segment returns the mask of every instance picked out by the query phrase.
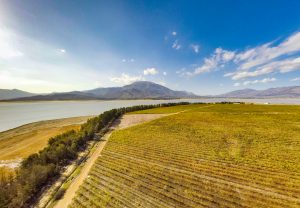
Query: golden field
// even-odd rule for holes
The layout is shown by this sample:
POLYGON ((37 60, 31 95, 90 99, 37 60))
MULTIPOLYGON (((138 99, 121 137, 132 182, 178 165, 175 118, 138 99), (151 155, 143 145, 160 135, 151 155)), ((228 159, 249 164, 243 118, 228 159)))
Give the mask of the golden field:
POLYGON ((69 130, 75 129, 79 129, 81 124, 85 122, 91 116, 86 116, 82 117, 77 117, 61 119, 51 120, 32 123, 25 125, 6 131, 0 133, 0 160, 16 160, 24 158, 32 154, 37 152, 42 149, 47 145, 48 141, 51 137, 55 136, 69 130))
POLYGON ((115 131, 110 138, 106 146, 73 200, 72 207, 206 207, 300 207, 300 106, 276 105, 250 105, 216 104, 208 105, 200 105, 180 106, 163 108, 141 111, 136 113, 180 113, 167 116, 142 124, 122 130, 115 131))

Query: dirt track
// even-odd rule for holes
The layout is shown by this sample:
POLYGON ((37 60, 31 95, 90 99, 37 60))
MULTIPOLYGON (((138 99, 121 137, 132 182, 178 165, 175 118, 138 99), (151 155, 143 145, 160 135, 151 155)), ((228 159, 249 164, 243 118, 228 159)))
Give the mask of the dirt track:
MULTIPOLYGON (((54 207, 57 208, 65 208, 69 206, 72 201, 73 197, 74 197, 76 192, 87 176, 92 166, 100 155, 108 140, 112 132, 113 131, 109 131, 102 139, 102 141, 98 143, 95 150, 86 161, 79 174, 73 181, 69 187, 66 191, 62 199, 57 202, 54 207)), ((122 118, 115 121, 112 126, 111 129, 122 129, 149 121, 162 117, 169 115, 170 114, 134 114, 130 115, 126 115, 122 116, 122 118)))

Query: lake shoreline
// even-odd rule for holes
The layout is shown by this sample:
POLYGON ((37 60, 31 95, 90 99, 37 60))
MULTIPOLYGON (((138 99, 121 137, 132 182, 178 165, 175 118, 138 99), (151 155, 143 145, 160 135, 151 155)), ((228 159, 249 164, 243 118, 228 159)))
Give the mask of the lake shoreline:
MULTIPOLYGON (((197 100, 197 101, 201 100, 205 101, 206 100, 229 100, 227 101, 234 100, 282 100, 286 99, 288 100, 292 100, 299 101, 299 103, 296 103, 300 105, 300 97, 279 97, 259 98, 261 97, 253 98, 246 98, 226 97, 201 97, 199 98, 188 98, 168 99, 141 99, 106 99, 108 100, 99 99, 79 100, 81 99, 75 100, 77 99, 71 100, 0 100, 0 103, 31 103, 36 102, 34 103, 49 102, 104 102, 121 101, 125 101, 123 102, 130 101, 174 101, 183 100, 181 101, 190 100, 197 100)), ((281 103, 284 104, 290 104, 288 103, 281 103)))
POLYGON ((79 101, 40 101, 28 102, 30 101, 22 102, 0 102, 0 132, 6 131, 27 124, 41 121, 59 119, 77 117, 98 115, 105 111, 115 108, 127 107, 137 105, 159 104, 163 103, 184 102, 196 103, 198 102, 209 103, 229 101, 230 102, 242 102, 260 104, 300 105, 300 99, 227 99, 223 98, 215 99, 206 98, 204 99, 187 99, 165 100, 113 100, 107 101, 99 100, 95 101, 91 100, 79 101))

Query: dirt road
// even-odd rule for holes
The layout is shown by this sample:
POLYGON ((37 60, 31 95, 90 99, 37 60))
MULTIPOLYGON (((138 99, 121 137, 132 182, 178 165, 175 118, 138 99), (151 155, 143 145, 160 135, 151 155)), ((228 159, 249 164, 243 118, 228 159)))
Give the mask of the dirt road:
POLYGON ((92 166, 100 155, 108 140, 112 132, 112 130, 116 129, 122 129, 139 124, 166 116, 171 114, 134 114, 130 115, 123 115, 122 118, 116 120, 113 124, 110 131, 103 137, 101 142, 98 143, 95 150, 90 156, 85 163, 77 177, 73 179, 73 181, 66 191, 62 199, 61 199, 56 203, 54 207, 57 208, 65 208, 69 206, 72 201, 73 197, 74 197, 76 192, 87 176, 92 166))

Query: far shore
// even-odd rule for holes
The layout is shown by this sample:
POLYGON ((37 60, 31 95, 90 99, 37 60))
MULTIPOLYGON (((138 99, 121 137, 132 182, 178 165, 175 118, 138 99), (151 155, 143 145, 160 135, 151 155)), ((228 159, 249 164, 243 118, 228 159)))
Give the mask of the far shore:
MULTIPOLYGON (((86 100, 80 99, 76 99, 68 100, 70 99, 62 100, 0 100, 0 103, 22 103, 43 102, 48 102, 46 103, 53 102, 105 102, 122 101, 126 102, 131 101, 170 101, 183 100, 181 101, 196 100, 201 101, 212 100, 216 99, 219 100, 219 99, 231 101, 229 100, 247 100, 251 101, 256 100, 282 100, 286 99, 290 100, 294 100, 298 101, 299 99, 299 105, 300 103, 300 97, 267 97, 247 98, 227 97, 216 97, 202 96, 204 97, 192 98, 178 98, 162 99, 158 98, 158 99, 151 98, 137 99, 90 99, 86 100)), ((289 103, 280 103, 283 104, 291 104, 289 103)))
POLYGON ((152 99, 148 98, 142 99, 91 99, 87 100, 79 99, 75 100, 77 99, 68 100, 70 99, 64 100, 0 100, 0 103, 16 103, 21 102, 19 103, 36 102, 74 102, 93 102, 97 101, 101 102, 112 101, 146 101, 144 100, 151 101, 163 101, 182 100, 191 100, 208 99, 212 99, 208 97, 202 97, 200 98, 181 98, 163 99, 152 99))

